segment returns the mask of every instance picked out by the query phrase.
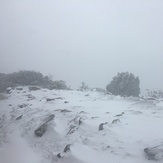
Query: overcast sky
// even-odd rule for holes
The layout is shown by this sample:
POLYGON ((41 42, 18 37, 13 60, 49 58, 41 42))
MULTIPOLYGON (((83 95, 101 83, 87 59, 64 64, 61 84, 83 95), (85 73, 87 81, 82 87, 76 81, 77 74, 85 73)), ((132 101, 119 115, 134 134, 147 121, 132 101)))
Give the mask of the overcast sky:
POLYGON ((83 80, 91 87, 100 87, 105 88, 106 84, 119 72, 123 72, 128 71, 133 73, 140 78, 142 89, 148 88, 152 89, 163 88, 163 0, 0 0, 0 72, 8 73, 20 70, 34 70, 42 72, 45 75, 52 74, 56 80, 62 79, 74 88, 78 87, 83 80))

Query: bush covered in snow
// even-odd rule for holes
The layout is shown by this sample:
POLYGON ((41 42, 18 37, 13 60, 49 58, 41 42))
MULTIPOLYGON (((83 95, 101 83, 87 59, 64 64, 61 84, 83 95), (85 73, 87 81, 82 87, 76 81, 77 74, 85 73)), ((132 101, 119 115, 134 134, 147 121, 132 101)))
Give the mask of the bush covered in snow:
POLYGON ((80 87, 79 90, 81 91, 85 91, 89 90, 89 89, 88 85, 84 82, 82 82, 80 87))
POLYGON ((118 73, 117 76, 113 77, 112 81, 106 86, 107 91, 113 94, 114 95, 127 96, 131 96, 135 97, 139 96, 140 92, 140 86, 139 88, 140 81, 138 77, 136 77, 131 73, 125 72, 121 72, 123 73, 118 73))
POLYGON ((43 76, 42 73, 33 71, 20 71, 16 72, 8 74, 0 74, 0 92, 3 92, 6 88, 11 87, 22 86, 33 85, 40 86, 45 88, 54 89, 66 89, 67 87, 64 81, 53 81, 51 77, 47 76, 43 76))
POLYGON ((50 88, 53 89, 63 89, 64 90, 69 89, 67 86, 65 81, 61 80, 56 80, 58 81, 54 81, 51 86, 50 88))
POLYGON ((147 93, 146 97, 147 96, 149 98, 162 99, 163 97, 163 90, 152 90, 146 89, 147 93))

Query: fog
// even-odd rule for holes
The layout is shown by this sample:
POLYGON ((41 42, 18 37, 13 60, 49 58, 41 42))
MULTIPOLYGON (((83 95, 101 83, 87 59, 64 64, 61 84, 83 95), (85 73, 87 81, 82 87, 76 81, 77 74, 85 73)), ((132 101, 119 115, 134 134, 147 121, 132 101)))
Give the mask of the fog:
POLYGON ((0 0, 0 72, 8 73, 20 70, 32 70, 39 71, 46 75, 52 74, 56 80, 63 79, 73 88, 78 88, 81 82, 84 81, 91 87, 100 87, 104 88, 117 73, 127 71, 131 72, 140 78, 142 90, 146 88, 155 89, 163 89, 163 18, 163 0, 137 0, 133 1, 129 0, 70 0, 11 0, 0 0))

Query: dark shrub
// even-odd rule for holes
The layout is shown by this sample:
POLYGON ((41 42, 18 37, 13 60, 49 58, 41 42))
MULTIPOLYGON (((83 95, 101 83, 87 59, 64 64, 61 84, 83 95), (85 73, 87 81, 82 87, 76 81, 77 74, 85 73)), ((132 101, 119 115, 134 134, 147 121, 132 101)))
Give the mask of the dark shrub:
POLYGON ((118 73, 117 76, 113 77, 112 81, 106 86, 107 91, 113 94, 113 95, 128 96, 132 96, 136 97, 139 96, 140 92, 140 86, 139 88, 140 81, 138 77, 136 77, 131 73, 125 72, 121 72, 123 73, 118 73))

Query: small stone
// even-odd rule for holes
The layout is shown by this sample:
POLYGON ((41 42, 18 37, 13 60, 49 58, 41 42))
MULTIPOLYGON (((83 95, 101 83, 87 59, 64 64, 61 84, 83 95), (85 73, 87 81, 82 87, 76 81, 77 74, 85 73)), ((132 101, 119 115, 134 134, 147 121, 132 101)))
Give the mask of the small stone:
POLYGON ((29 90, 32 91, 40 90, 40 88, 36 86, 29 86, 29 90))
POLYGON ((55 100, 54 98, 47 98, 46 100, 47 102, 55 100))
POLYGON ((101 123, 99 126, 99 131, 105 129, 103 127, 104 123, 101 123))
POLYGON ((61 158, 61 154, 59 152, 57 155, 58 158, 61 158))
POLYGON ((16 119, 16 120, 20 120, 23 116, 22 114, 20 117, 19 115, 16 119))
POLYGON ((71 144, 70 144, 66 145, 66 147, 64 149, 64 151, 65 153, 70 151, 70 148, 71 144))
POLYGON ((112 124, 114 124, 120 122, 120 120, 118 119, 114 119, 112 122, 112 124))
POLYGON ((71 112, 71 111, 66 109, 62 109, 61 112, 71 112))
POLYGON ((152 160, 157 161, 163 160, 163 144, 160 145, 152 147, 145 148, 144 151, 148 159, 148 160, 152 160))
POLYGON ((82 123, 82 119, 81 121, 82 118, 80 118, 79 121, 79 125, 83 124, 82 123))

